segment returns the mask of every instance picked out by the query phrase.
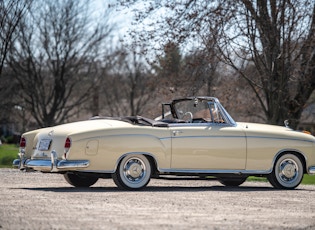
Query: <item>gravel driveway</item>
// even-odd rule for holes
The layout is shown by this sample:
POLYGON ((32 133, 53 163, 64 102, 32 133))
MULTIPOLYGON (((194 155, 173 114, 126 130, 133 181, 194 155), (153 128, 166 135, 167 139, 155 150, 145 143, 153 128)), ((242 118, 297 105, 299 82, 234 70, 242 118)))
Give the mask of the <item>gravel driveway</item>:
POLYGON ((152 179, 148 186, 145 190, 137 192, 123 191, 117 189, 111 179, 99 180, 92 188, 80 189, 72 187, 66 183, 62 175, 37 173, 26 173, 12 169, 0 169, 0 229, 315 229, 315 186, 300 186, 295 190, 290 191, 273 189, 268 183, 258 182, 246 182, 238 188, 230 188, 222 186, 218 181, 167 180, 160 180, 152 179))

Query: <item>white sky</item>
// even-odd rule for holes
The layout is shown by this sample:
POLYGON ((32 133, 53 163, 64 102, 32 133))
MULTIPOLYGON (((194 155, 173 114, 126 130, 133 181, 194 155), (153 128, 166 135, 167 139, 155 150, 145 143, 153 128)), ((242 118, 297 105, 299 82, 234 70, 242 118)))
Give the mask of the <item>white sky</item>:
MULTIPOLYGON (((110 21, 111 23, 116 24, 115 27, 116 28, 114 32, 115 36, 119 37, 123 37, 127 32, 128 29, 130 28, 133 14, 131 10, 127 9, 118 11, 114 6, 112 12, 111 10, 110 21)), ((91 4, 91 8, 92 8, 97 18, 98 17, 102 17, 102 15, 108 7, 108 6, 112 4, 113 5, 117 4, 117 0, 93 0, 91 4)))

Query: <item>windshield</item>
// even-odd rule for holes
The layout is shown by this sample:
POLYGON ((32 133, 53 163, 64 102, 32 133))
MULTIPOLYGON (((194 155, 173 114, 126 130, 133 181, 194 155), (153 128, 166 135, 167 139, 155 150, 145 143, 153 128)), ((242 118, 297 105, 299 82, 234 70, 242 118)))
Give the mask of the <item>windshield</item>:
POLYGON ((229 117, 225 117, 224 114, 225 110, 219 106, 219 103, 214 100, 204 99, 200 98, 196 98, 194 99, 183 100, 177 101, 174 105, 174 112, 175 112, 178 119, 184 120, 190 122, 203 122, 224 123, 229 123, 229 117))
POLYGON ((209 108, 208 103, 204 101, 195 103, 195 101, 193 100, 188 100, 186 101, 182 101, 175 104, 175 110, 177 115, 179 119, 184 119, 185 121, 185 117, 189 116, 193 116, 193 118, 198 118, 211 119, 210 111, 209 108))
POLYGON ((162 115, 156 118, 155 117, 155 121, 161 121, 167 123, 221 123, 235 126, 236 124, 232 117, 231 117, 220 103, 218 99, 214 97, 187 97, 187 98, 174 99, 171 103, 162 103, 162 115))

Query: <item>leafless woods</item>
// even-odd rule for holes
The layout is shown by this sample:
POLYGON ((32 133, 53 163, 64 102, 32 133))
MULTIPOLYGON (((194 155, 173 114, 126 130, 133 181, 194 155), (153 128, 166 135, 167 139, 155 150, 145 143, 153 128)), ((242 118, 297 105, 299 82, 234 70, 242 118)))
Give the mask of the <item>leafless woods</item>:
POLYGON ((133 115, 157 116, 159 112, 158 104, 174 97, 192 95, 217 96, 236 118, 254 121, 262 121, 273 124, 282 124, 285 119, 291 119, 293 127, 298 127, 303 111, 314 102, 315 74, 315 2, 310 0, 297 1, 279 0, 255 1, 242 0, 232 1, 219 0, 213 1, 188 0, 184 1, 120 1, 96 6, 102 6, 101 14, 96 16, 93 2, 84 0, 78 1, 73 0, 61 1, 3 0, 0 4, 1 51, 0 85, 1 123, 19 123, 18 131, 24 131, 33 126, 43 127, 98 115, 110 116, 133 115), (127 29, 126 34, 120 34, 120 39, 114 36, 120 26, 112 19, 118 16, 124 21, 124 15, 129 15, 127 22, 122 23, 127 29))

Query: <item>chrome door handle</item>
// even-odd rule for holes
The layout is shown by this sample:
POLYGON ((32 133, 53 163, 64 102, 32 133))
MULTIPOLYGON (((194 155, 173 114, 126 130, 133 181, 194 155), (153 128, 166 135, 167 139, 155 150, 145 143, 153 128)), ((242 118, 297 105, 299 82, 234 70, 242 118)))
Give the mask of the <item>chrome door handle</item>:
POLYGON ((175 131, 171 131, 173 132, 173 136, 176 136, 184 132, 180 131, 181 130, 173 130, 175 131))

